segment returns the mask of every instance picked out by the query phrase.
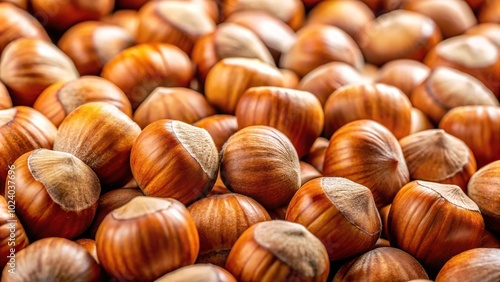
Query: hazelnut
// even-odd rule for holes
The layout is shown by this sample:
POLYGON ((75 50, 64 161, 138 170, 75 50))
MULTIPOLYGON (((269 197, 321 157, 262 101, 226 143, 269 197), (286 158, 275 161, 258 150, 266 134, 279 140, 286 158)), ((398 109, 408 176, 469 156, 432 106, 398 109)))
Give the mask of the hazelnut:
POLYGON ((9 282, 50 281, 102 281, 103 273, 97 262, 95 260, 85 248, 76 243, 64 238, 47 238, 38 240, 16 254, 16 262, 15 275, 9 272, 10 267, 5 267, 2 273, 2 281, 9 282))
POLYGON ((491 281, 500 280, 500 249, 482 248, 477 248, 463 252, 455 256, 448 261, 439 272, 436 278, 435 282, 454 281, 491 281))
POLYGON ((479 13, 478 14, 478 21, 481 23, 500 23, 499 19, 498 18, 500 11, 500 1, 495 0, 489 1, 485 0, 481 0, 485 3, 481 6, 479 13))
POLYGON ((442 184, 424 181, 412 181, 401 188, 392 203, 388 218, 389 230, 389 239, 392 246, 399 248, 413 256, 421 262, 431 276, 436 274, 443 265, 452 257, 464 251, 475 248, 480 245, 484 228, 484 222, 478 206, 456 185, 442 184))
POLYGON ((13 105, 12 106, 12 101, 8 92, 8 91, 2 82, 0 80, 0 110, 11 108, 13 105))
POLYGON ((493 161, 500 160, 500 146, 496 145, 500 143, 500 108, 497 106, 466 106, 462 107, 458 107, 449 111, 443 118, 439 124, 439 128, 443 129, 448 133, 464 141, 471 150, 476 158, 478 168, 480 168, 493 161))
POLYGON ((59 31, 66 30, 77 23, 85 21, 98 20, 102 17, 112 12, 115 0, 102 0, 86 1, 82 0, 72 1, 48 0, 31 0, 31 6, 34 14, 39 16, 42 23, 49 27, 59 31))
POLYGON ((99 179, 92 169, 83 162, 71 154, 43 149, 38 149, 23 155, 14 162, 15 182, 20 189, 16 189, 16 212, 23 223, 30 238, 37 239, 49 237, 60 237, 72 239, 83 233, 90 225, 94 217, 97 207, 97 203, 101 190, 99 179))
POLYGON ((202 37, 195 43, 191 56, 193 62, 196 67, 197 76, 200 83, 204 88, 208 73, 218 62, 227 58, 244 58, 257 59, 271 66, 275 66, 273 58, 271 54, 264 44, 254 32, 238 24, 228 22, 219 24, 213 32, 202 37))
POLYGON ((479 206, 487 228, 498 235, 500 235, 500 212, 498 208, 500 201, 500 194, 497 187, 500 183, 500 161, 495 161, 483 167, 472 176, 467 187, 468 196, 479 206))
POLYGON ((433 69, 441 66, 453 68, 470 75, 478 79, 498 97, 500 97, 500 51, 495 44, 486 37, 474 35, 460 35, 445 40, 436 45, 427 55, 424 61, 426 65, 433 69))
POLYGON ((230 137, 221 151, 220 169, 221 177, 227 188, 231 191, 252 197, 265 207, 271 209, 280 207, 288 203, 300 186, 300 167, 298 155, 289 139, 282 133, 276 129, 266 126, 250 126, 240 130, 230 137))
POLYGON ((94 240, 85 238, 82 238, 74 241, 77 243, 81 246, 85 248, 92 256, 96 261, 98 263, 99 263, 97 255, 96 244, 94 240))
POLYGON ((28 10, 28 0, 0 0, 0 2, 2 2, 11 3, 20 8, 24 10, 28 10))
POLYGON ((441 32, 433 20, 423 15, 414 12, 401 10, 397 10, 382 15, 366 24, 358 37, 358 43, 362 51, 367 62, 377 65, 382 65, 390 61, 398 59, 411 59, 420 61, 424 58, 427 52, 441 40, 441 32))
MULTIPOLYGON (((7 192, 6 195, 7 199, 0 195, 0 268, 4 268, 11 258, 7 256, 11 256, 11 248, 14 247, 15 251, 18 252, 24 249, 30 244, 29 239, 23 226, 14 212, 15 210, 11 207, 15 207, 15 194, 7 192)), ((16 191, 15 190, 7 190, 15 192, 16 191)), ((8 269, 13 267, 7 266, 8 269)), ((15 261, 15 257, 13 261, 15 261)), ((14 267, 15 263, 13 263, 14 267)))
POLYGON ((475 159, 472 152, 463 141, 447 133, 441 129, 431 129, 412 134, 399 140, 410 174, 410 178, 416 180, 423 180, 446 184, 454 184, 458 186, 466 193, 467 188, 467 184, 472 175, 476 172, 477 168, 475 159))
POLYGON ((313 166, 303 161, 300 161, 300 168, 301 186, 302 186, 309 181, 313 179, 321 177, 323 175, 313 166))
POLYGON ((20 38, 35 38, 49 42, 50 42, 50 39, 43 27, 33 16, 26 11, 10 3, 1 3, 3 1, 0 1, 0 21, 3 24, 0 28, 0 55, 8 44, 20 38))
POLYGON ((44 148, 51 149, 58 130, 47 118, 37 111, 28 107, 20 106, 3 110, 0 110, 0 195, 4 195, 9 166, 18 158, 25 153, 40 148, 44 148))
POLYGON ((280 60, 280 67, 290 69, 301 77, 303 77, 316 68, 327 63, 334 62, 343 62, 348 64, 357 69, 361 68, 363 64, 363 56, 355 41, 349 35, 339 28, 332 26, 322 24, 308 25, 297 32, 297 38, 294 44, 289 48, 287 52, 283 54, 280 60))
POLYGON ((287 136, 293 144, 297 153, 300 158, 306 155, 314 142, 320 135, 324 126, 324 115, 322 107, 318 100, 313 94, 304 91, 277 87, 254 87, 247 90, 239 100, 236 109, 237 122, 240 129, 254 125, 265 125, 273 127, 279 130, 287 136))
POLYGON ((138 11, 134 10, 118 10, 113 13, 102 18, 101 17, 101 22, 118 26, 126 30, 132 37, 135 40, 137 36, 139 23, 139 18, 138 11))
POLYGON ((325 24, 335 26, 343 30, 352 38, 356 40, 361 31, 364 27, 364 25, 373 20, 375 16, 373 12, 366 4, 361 1, 350 1, 343 0, 339 1, 323 1, 310 10, 306 23, 307 25, 316 24, 325 24))
POLYGON ((205 87, 205 94, 208 101, 217 109, 221 112, 227 114, 233 114, 240 98, 248 88, 259 86, 272 86, 283 87, 285 82, 283 74, 276 68, 256 59, 240 58, 228 58, 220 61, 212 68, 208 74, 205 87))
POLYGON ((299 83, 300 78, 299 77, 296 73, 291 70, 285 69, 279 69, 282 74, 284 78, 284 87, 287 88, 296 89, 299 83))
POLYGON ((400 146, 397 140, 391 132, 385 127, 379 123, 369 120, 359 120, 348 123, 335 132, 331 139, 325 154, 323 173, 326 176, 330 176, 343 177, 370 188, 378 209, 390 203, 401 187, 409 181, 409 172, 400 146))
POLYGON ((425 130, 432 129, 434 128, 434 126, 426 115, 420 110, 418 108, 412 107, 411 112, 411 125, 410 134, 425 130))
POLYGON ((254 224, 263 221, 270 220, 268 213, 258 202, 246 196, 237 194, 230 193, 228 194, 217 195, 199 200, 188 207, 190 213, 197 228, 200 239, 200 248, 197 263, 211 263, 222 267, 225 265, 228 254, 236 241, 244 231, 254 224))
POLYGON ((193 124, 198 127, 205 129, 211 136, 219 152, 221 151, 223 146, 229 138, 233 134, 238 131, 237 117, 231 115, 227 115, 217 114, 204 118, 193 124))
POLYGON ((282 281, 286 280, 303 281, 327 281, 330 265, 327 252, 322 243, 310 232, 303 226, 299 224, 280 220, 272 220, 258 223, 247 229, 236 242, 229 255, 225 268, 240 281, 282 281))
POLYGON ((64 33, 58 42, 59 48, 72 59, 80 75, 99 75, 104 65, 119 53, 135 44, 133 36, 128 31, 121 27, 96 21, 88 21, 77 24, 64 33))
POLYGON ((492 41, 496 46, 500 47, 500 25, 496 23, 483 23, 474 26, 468 29, 465 33, 465 34, 470 35, 480 35, 485 37, 492 41))
POLYGON ((324 244, 327 250, 330 260, 342 260, 366 252, 372 248, 380 236, 382 226, 380 217, 370 190, 366 187, 344 178, 334 177, 321 177, 308 182, 297 191, 287 207, 286 220, 298 223, 304 226, 324 244))
POLYGON ((247 10, 243 10, 232 14, 223 22, 237 24, 246 28, 255 33, 264 44, 270 52, 276 64, 278 64, 281 56, 284 53, 292 46, 296 38, 294 31, 288 26, 277 18, 263 11, 247 10))
POLYGON ((390 211, 391 205, 392 204, 389 204, 379 209, 379 213, 381 218, 382 224, 382 230, 381 237, 388 239, 389 238, 389 234, 388 217, 390 211))
POLYGON ((93 220, 91 225, 87 230, 87 235, 92 239, 94 239, 98 229, 100 225, 106 216, 111 212, 116 209, 121 207, 137 196, 144 196, 143 192, 138 188, 118 188, 103 194, 99 198, 97 205, 97 209, 93 220))
POLYGON ((430 75, 430 68, 418 61, 405 59, 399 59, 386 63, 379 71, 376 80, 376 82, 394 86, 400 89, 406 96, 410 97, 413 90, 425 80, 430 75))
POLYGON ((43 91, 34 103, 33 108, 39 111, 52 121, 54 125, 59 126, 66 116, 81 105, 91 102, 106 102, 114 105, 129 117, 132 115, 132 108, 128 99, 120 88, 107 80, 96 76, 85 76, 71 81, 54 83, 43 91))
POLYGON ((403 1, 402 7, 407 10, 419 13, 432 19, 439 28, 444 38, 447 38, 459 35, 463 33, 469 28, 477 24, 476 18, 470 6, 464 1, 446 1, 424 0, 418 1, 403 1))
POLYGON ((499 102, 490 90, 481 82, 470 75, 454 69, 446 67, 438 67, 431 72, 427 79, 414 89, 411 95, 412 104, 423 112, 437 125, 445 114, 450 110, 456 107, 471 105, 491 105, 498 106, 499 102))
POLYGON ((191 54, 194 43, 201 37, 212 32, 215 28, 215 23, 200 5, 185 1, 151 1, 142 6, 139 12, 139 24, 137 34, 137 43, 163 42, 172 44, 178 47, 187 54, 191 54))
POLYGON ((298 30, 303 24, 305 16, 305 10, 301 0, 275 0, 271 2, 264 0, 221 0, 222 14, 225 19, 235 12, 243 10, 254 10, 263 11, 276 17, 290 26, 294 30, 298 30))
POLYGON ((171 272, 170 272, 154 281, 156 282, 181 282, 185 281, 196 282, 237 282, 233 275, 223 268, 215 265, 209 264, 196 264, 194 265, 186 266, 171 272))
POLYGON ((207 195, 212 188, 217 178, 219 163, 218 151, 209 133, 205 130, 179 121, 163 119, 153 122, 142 131, 132 149, 130 159, 133 174, 145 195, 166 198, 173 198, 185 204, 191 203, 207 195))
POLYGON ((108 103, 102 102, 92 102, 83 105, 72 111, 63 121, 60 125, 54 143, 54 150, 72 154, 83 161, 96 172, 105 191, 110 188, 115 188, 125 185, 132 177, 132 175, 129 163, 130 153, 132 146, 140 132, 140 127, 116 107, 108 103))
POLYGON ((429 278, 425 270, 419 262, 413 257, 407 253, 399 249, 390 247, 380 247, 367 252, 349 261, 343 265, 334 277, 333 282, 362 280, 371 282, 380 281, 408 281, 414 279, 425 279, 429 278))
POLYGON ((142 128, 155 121, 162 119, 172 119, 191 124, 198 121, 203 118, 216 114, 215 109, 211 106, 203 95, 191 89, 179 87, 157 87, 136 110, 134 114, 134 121, 142 128))
POLYGON ((156 279, 169 272, 184 266, 193 264, 198 254, 199 246, 199 239, 195 224, 185 206, 176 200, 139 196, 107 215, 100 226, 96 236, 97 254, 100 262, 106 272, 118 280, 149 281, 156 279))
POLYGON ((101 76, 115 84, 121 89, 129 99, 134 110, 143 102, 154 89, 161 86, 166 87, 188 87, 193 76, 193 69, 188 56, 176 46, 164 43, 153 43, 149 44, 141 44, 126 49, 109 61, 104 67, 101 76))
POLYGON ((392 132, 396 138, 400 139, 410 133, 411 115, 411 104, 409 99, 398 88, 383 84, 378 83, 374 84, 363 84, 347 85, 340 88, 331 94, 324 106, 325 112, 325 123, 324 134, 327 138, 344 125, 354 120, 367 119, 373 120, 379 122, 392 132))
POLYGON ((69 57, 68 57, 54 45, 41 39, 27 38, 22 38, 14 41, 5 48, 0 59, 0 78, 7 88, 15 105, 23 105, 32 106, 35 101, 42 91, 53 83, 73 80, 79 77, 78 71, 69 57))
POLYGON ((311 148, 309 153, 307 155, 304 160, 308 163, 312 165, 321 173, 323 172, 324 155, 329 144, 329 140, 323 137, 318 137, 313 144, 311 148))
POLYGON ((331 94, 338 89, 346 85, 357 84, 362 82, 361 74, 353 67, 347 63, 339 62, 332 62, 320 66, 310 72, 300 80, 300 84, 296 87, 300 90, 307 91, 315 95, 323 106, 331 94))

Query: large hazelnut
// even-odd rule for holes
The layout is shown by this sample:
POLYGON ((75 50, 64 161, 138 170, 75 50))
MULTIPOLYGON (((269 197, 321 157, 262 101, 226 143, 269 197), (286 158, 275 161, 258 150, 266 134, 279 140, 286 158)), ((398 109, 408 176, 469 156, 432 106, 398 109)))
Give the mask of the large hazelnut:
POLYGON ((322 107, 317 98, 312 94, 305 91, 275 87, 254 87, 247 90, 240 99, 236 108, 236 115, 239 129, 254 125, 265 125, 273 127, 279 130, 287 136, 294 146, 300 159, 307 154, 315 140, 319 137, 323 130, 324 124, 324 116, 322 107))
POLYGON ((152 281, 173 270, 194 263, 199 252, 199 239, 196 227, 187 209, 179 202, 173 199, 164 199, 140 196, 135 198, 120 208, 116 209, 106 216, 98 230, 96 237, 97 253, 100 263, 107 272, 119 281, 152 281))
POLYGON ((283 87, 285 82, 283 74, 276 68, 256 59, 240 58, 228 58, 220 61, 212 68, 208 74, 205 86, 205 94, 209 102, 218 110, 226 114, 233 114, 235 110, 239 100, 246 90, 252 87, 261 86, 272 86, 283 87))
POLYGON ((465 106, 463 107, 458 107, 449 111, 443 118, 439 124, 439 128, 443 129, 450 134, 464 141, 472 151, 475 157, 479 168, 493 161, 500 160, 500 134, 500 108, 497 106, 465 106))
POLYGON ((219 163, 219 157, 217 149, 211 137, 206 130, 179 121, 163 119, 152 123, 141 132, 131 151, 130 162, 133 174, 144 194, 150 196, 176 199, 184 204, 188 204, 207 195, 212 188, 217 178, 219 163))
POLYGON ((477 24, 476 18, 470 6, 464 1, 441 1, 429 0, 409 1, 403 1, 402 7, 406 10, 417 12, 430 18, 434 21, 439 28, 444 38, 447 38, 459 35, 463 33, 469 28, 477 24))
POLYGON ((112 11, 114 7, 115 0, 96 0, 92 1, 80 0, 72 1, 50 0, 31 0, 31 6, 34 14, 39 17, 39 20, 45 25, 59 31, 65 30, 79 22, 94 20, 98 20, 112 11))
POLYGON ((125 114, 112 104, 101 102, 92 102, 83 105, 72 111, 60 124, 54 144, 54 150, 70 153, 83 161, 96 172, 104 189, 117 188, 127 183, 132 177, 131 169, 129 164, 130 152, 135 141, 140 132, 140 127, 125 114))
POLYGON ((378 209, 390 203, 401 187, 409 181, 409 172, 400 146, 397 140, 391 132, 385 127, 379 123, 369 120, 359 120, 348 123, 335 132, 331 139, 325 154, 323 173, 326 176, 344 177, 369 188, 373 196, 378 209))
POLYGON ((463 72, 447 67, 438 67, 431 72, 427 79, 414 89, 411 95, 412 105, 424 112, 436 125, 448 111, 456 107, 471 105, 489 105, 498 106, 499 102, 493 94, 485 85, 475 78, 463 72))
POLYGON ((376 121, 383 125, 393 133, 395 137, 399 139, 410 134, 411 112, 411 104, 409 99, 398 88, 383 84, 375 83, 377 84, 364 84, 348 85, 340 88, 330 95, 325 105, 325 123, 324 134, 327 138, 344 125, 354 120, 367 119, 376 121))
POLYGON ((0 55, 6 46, 11 42, 21 38, 36 38, 50 42, 50 39, 43 27, 35 18, 26 11, 9 3, 0 3, 0 22, 2 22, 0 29, 0 55))
POLYGON ((225 268, 230 272, 240 281, 283 281, 287 280, 300 281, 312 281, 325 282, 328 276, 330 265, 327 252, 321 241, 317 238, 302 225, 286 221, 274 220, 255 224, 244 232, 236 242, 229 255, 225 268))
POLYGON ((294 30, 298 30, 303 24, 305 16, 305 10, 301 0, 276 0, 272 1, 262 0, 222 0, 221 2, 223 18, 226 18, 230 15, 238 11, 245 10, 257 10, 266 12, 278 18, 289 25, 294 30))
POLYGON ((2 281, 9 282, 50 281, 71 281, 94 282, 103 281, 103 273, 97 262, 86 249, 78 244, 67 239, 54 237, 38 240, 16 254, 16 266, 13 274, 9 272, 10 268, 6 266, 2 273, 2 281))
POLYGON ((5 182, 7 178, 9 167, 18 158, 25 153, 40 148, 44 148, 51 149, 58 130, 47 118, 37 111, 28 107, 20 106, 3 110, 0 110, 0 195, 4 195, 5 182))
POLYGON ((342 260, 365 252, 371 249, 380 237, 382 225, 371 191, 366 187, 344 178, 330 177, 321 177, 308 182, 297 191, 287 207, 286 220, 298 223, 304 226, 324 244, 327 250, 330 260, 342 260))
POLYGON ((349 35, 339 28, 332 26, 322 24, 308 25, 297 32, 297 39, 287 52, 283 54, 280 60, 280 67, 292 70, 301 77, 303 77, 316 68, 327 63, 334 62, 343 62, 348 64, 357 69, 361 68, 363 64, 363 56, 359 48, 353 39, 349 35))
POLYGON ((118 86, 126 94, 130 101, 134 110, 143 102, 154 89, 161 86, 166 87, 188 87, 193 76, 193 70, 191 62, 186 54, 176 46, 164 43, 152 43, 150 44, 141 44, 126 49, 112 59, 105 65, 101 74, 102 77, 109 80, 118 86))
MULTIPOLYGON (((23 155, 14 162, 15 184, 16 213, 22 221, 29 236, 34 239, 49 237, 62 237, 72 239, 83 233, 91 224, 97 208, 97 203, 101 190, 99 180, 94 171, 83 162, 71 154, 43 149, 38 149, 23 155)), ((9 195, 9 185, 6 185, 6 195, 9 195)))
POLYGON ((72 59, 81 75, 99 75, 104 65, 110 60, 124 50, 134 45, 135 43, 133 35, 123 28, 118 26, 95 21, 88 21, 77 24, 64 33, 58 42, 59 48, 72 59))
POLYGON ((478 206, 456 185, 445 184, 423 181, 413 181, 402 187, 394 199, 388 216, 389 232, 389 239, 392 246, 402 249, 420 261, 431 276, 436 274, 443 265, 452 257, 464 251, 478 247, 481 243, 484 226, 484 222, 478 206))
POLYGON ((331 94, 335 91, 343 86, 348 85, 361 83, 363 80, 361 74, 353 67, 347 63, 339 62, 332 62, 320 66, 310 72, 300 80, 300 84, 296 87, 300 90, 307 91, 315 95, 323 106, 331 94))
POLYGON ((498 190, 498 185, 500 185, 500 161, 495 161, 483 167, 472 176, 467 187, 468 191, 467 192, 468 196, 478 205, 484 219, 486 227, 500 236, 500 193, 498 190))
POLYGON ((191 89, 179 87, 157 87, 135 111, 133 119, 142 128, 155 121, 162 119, 171 119, 180 121, 191 124, 198 121, 203 118, 216 114, 215 109, 211 106, 203 95, 191 89))
POLYGON ((245 230, 254 224, 263 221, 270 220, 269 214, 258 202, 244 195, 230 193, 228 194, 216 195, 199 200, 188 207, 190 213, 197 228, 200 239, 200 251, 197 259, 197 263, 211 263, 222 267, 225 265, 228 254, 236 241, 245 230))
POLYGON ((249 196, 255 199, 266 208, 278 208, 288 203, 300 186, 300 167, 298 155, 289 139, 282 133, 276 129, 266 126, 251 126, 242 129, 229 138, 221 152, 220 171, 222 179, 227 188, 231 191, 249 196))
POLYGON ((221 151, 223 146, 229 138, 233 134, 238 131, 238 127, 237 118, 231 115, 227 115, 217 114, 204 118, 193 124, 198 127, 205 129, 211 136, 219 152, 221 151))
POLYGON ((430 49, 438 43, 441 39, 441 32, 435 23, 429 18, 423 15, 413 12, 401 10, 397 10, 382 15, 365 25, 358 38, 358 43, 364 55, 367 62, 378 65, 382 65, 390 61, 398 59, 405 59, 422 60, 430 49))
POLYGON ((139 24, 137 34, 137 43, 161 42, 173 44, 181 49, 187 54, 191 54, 194 43, 201 37, 212 32, 215 28, 215 24, 206 11, 202 9, 199 4, 192 3, 185 1, 152 1, 145 4, 139 11, 139 24))
POLYGON ((379 247, 365 253, 354 259, 350 260, 342 266, 335 276, 332 282, 349 281, 356 281, 361 280, 369 282, 386 281, 408 281, 414 279, 427 279, 429 278, 425 270, 419 262, 413 257, 407 253, 399 249, 390 247, 379 247))
POLYGON ((447 133, 441 129, 431 129, 412 134, 399 140, 409 170, 411 179, 430 181, 438 183, 453 184, 459 186, 465 193, 467 189, 467 184, 472 175, 475 173, 477 168, 475 159, 472 152, 463 141, 447 133))
POLYGON ((254 32, 259 37, 270 52, 273 57, 276 64, 278 64, 281 56, 284 53, 292 46, 296 38, 295 34, 291 28, 275 17, 262 11, 243 10, 235 13, 230 16, 223 22, 228 23, 234 23, 242 26, 254 32))
POLYGON ((454 68, 460 71, 468 74, 478 79, 498 97, 500 97, 500 49, 491 41, 486 37, 475 35, 460 35, 445 40, 436 45, 427 55, 424 61, 426 65, 433 69, 441 66, 454 68))
POLYGON ((79 77, 78 71, 69 57, 68 57, 54 45, 41 39, 27 38, 20 38, 6 46, 2 54, 0 60, 0 78, 7 87, 15 105, 23 105, 32 106, 35 101, 42 91, 53 83, 73 80, 79 77))
POLYGON ((66 116, 81 105, 92 102, 106 102, 115 106, 128 116, 131 117, 132 113, 132 108, 128 99, 120 88, 107 80, 96 76, 85 76, 71 81, 54 83, 43 91, 34 103, 33 108, 39 111, 52 121, 54 125, 59 126, 66 116))

